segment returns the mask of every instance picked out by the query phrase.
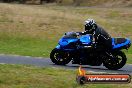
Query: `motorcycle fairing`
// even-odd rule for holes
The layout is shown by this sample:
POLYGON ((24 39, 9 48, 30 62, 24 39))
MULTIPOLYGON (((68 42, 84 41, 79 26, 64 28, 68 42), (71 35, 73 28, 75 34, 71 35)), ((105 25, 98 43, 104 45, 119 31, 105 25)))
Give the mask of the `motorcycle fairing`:
POLYGON ((131 42, 130 39, 127 38, 126 39, 124 39, 123 38, 122 39, 120 38, 120 39, 119 38, 112 38, 112 46, 113 46, 113 49, 118 49, 126 46, 125 46, 130 45, 131 42), (119 42, 118 41, 116 42, 116 40, 120 40, 119 42), (121 41, 122 40, 122 41, 121 41), (120 42, 120 43, 119 43, 120 42))
POLYGON ((91 36, 89 35, 84 35, 80 37, 80 42, 85 45, 90 45, 92 43, 91 38, 91 36))
POLYGON ((60 49, 61 48, 59 44, 56 46, 56 49, 60 49))
POLYGON ((70 38, 72 39, 67 38, 63 38, 59 40, 59 45, 63 47, 63 46, 67 46, 69 44, 73 42, 77 42, 79 40, 76 38, 70 38))
POLYGON ((70 44, 72 43, 76 43, 78 40, 78 38, 64 38, 60 39, 58 44, 60 44, 55 47, 59 49, 62 48, 68 49, 68 46, 70 49, 70 44))

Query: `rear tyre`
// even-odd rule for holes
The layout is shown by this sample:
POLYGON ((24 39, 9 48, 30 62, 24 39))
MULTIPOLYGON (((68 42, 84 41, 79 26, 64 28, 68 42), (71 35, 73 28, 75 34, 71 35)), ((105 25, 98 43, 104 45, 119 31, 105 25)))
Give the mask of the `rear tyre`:
POLYGON ((103 63, 105 67, 111 70, 117 70, 123 67, 126 63, 127 59, 125 53, 121 51, 119 51, 114 53, 113 54, 114 58, 109 58, 107 57, 104 61, 103 63))
POLYGON ((55 48, 55 49, 52 50, 50 54, 50 58, 52 62, 58 65, 64 65, 68 64, 71 60, 70 55, 68 52, 62 51, 55 48))

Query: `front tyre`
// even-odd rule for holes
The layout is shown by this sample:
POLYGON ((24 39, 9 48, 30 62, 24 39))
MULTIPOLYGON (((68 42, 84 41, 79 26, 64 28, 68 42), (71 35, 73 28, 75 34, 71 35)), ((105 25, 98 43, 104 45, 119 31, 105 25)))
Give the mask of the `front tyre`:
POLYGON ((117 51, 119 52, 114 52, 113 54, 114 58, 108 58, 108 57, 105 59, 103 63, 105 67, 111 70, 117 70, 123 67, 126 63, 127 59, 125 53, 121 51, 117 51))
POLYGON ((52 62, 58 65, 64 65, 68 64, 71 60, 70 55, 68 52, 62 51, 55 48, 55 49, 52 50, 50 54, 50 58, 52 62))

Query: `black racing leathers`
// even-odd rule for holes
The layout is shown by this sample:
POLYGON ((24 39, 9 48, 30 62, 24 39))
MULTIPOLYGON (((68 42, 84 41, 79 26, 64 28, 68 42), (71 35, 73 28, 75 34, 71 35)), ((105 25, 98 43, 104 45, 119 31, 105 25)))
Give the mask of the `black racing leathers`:
POLYGON ((111 37, 102 27, 98 26, 97 26, 95 30, 90 32, 88 31, 83 32, 83 34, 92 34, 93 35, 95 39, 95 44, 98 46, 96 47, 101 46, 106 47, 108 50, 108 48, 111 49, 112 47, 112 42, 111 37))

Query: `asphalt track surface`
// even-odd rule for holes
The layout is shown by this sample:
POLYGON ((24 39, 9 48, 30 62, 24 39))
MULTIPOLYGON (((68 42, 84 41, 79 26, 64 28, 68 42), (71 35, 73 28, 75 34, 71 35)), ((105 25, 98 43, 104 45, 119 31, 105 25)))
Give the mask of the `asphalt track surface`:
MULTIPOLYGON (((0 64, 15 64, 30 65, 42 67, 54 67, 68 69, 74 69, 72 70, 76 69, 74 70, 78 69, 79 65, 74 65, 70 63, 65 66, 61 66, 53 64, 49 58, 32 57, 26 56, 20 56, 4 55, 0 55, 0 64)), ((83 65, 82 67, 86 70, 90 72, 97 73, 111 73, 126 74, 132 74, 132 65, 128 64, 126 65, 122 68, 118 70, 109 70, 103 66, 93 66, 83 65)))

